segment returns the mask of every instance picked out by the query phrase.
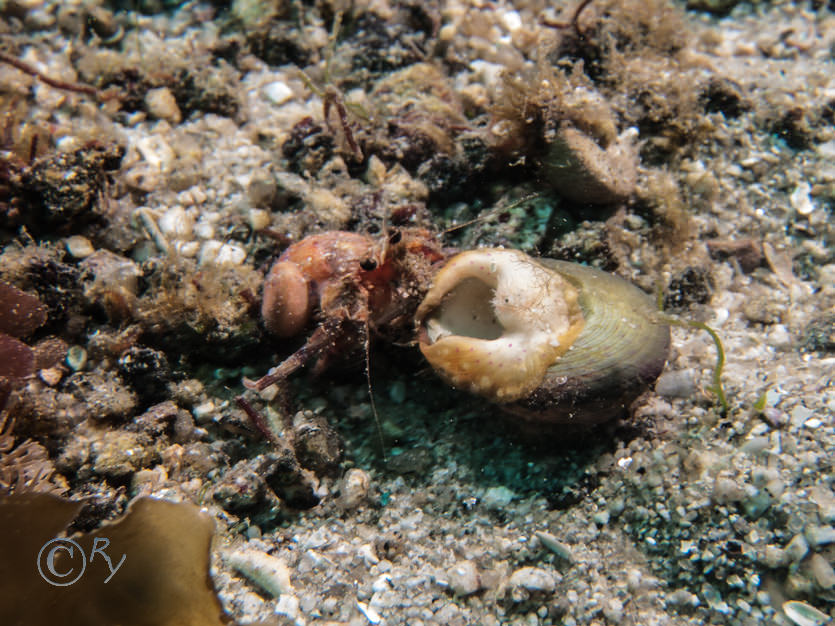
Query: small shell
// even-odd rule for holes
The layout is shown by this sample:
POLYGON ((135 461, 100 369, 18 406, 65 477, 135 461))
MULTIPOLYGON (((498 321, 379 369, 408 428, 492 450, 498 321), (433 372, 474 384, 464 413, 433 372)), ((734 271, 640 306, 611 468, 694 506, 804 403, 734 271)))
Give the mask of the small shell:
POLYGON ((782 608, 785 614, 792 622, 798 626, 821 626, 831 621, 829 616, 808 604, 800 601, 788 601, 783 603, 782 608))
POLYGON ((637 182, 637 155, 633 147, 634 133, 628 131, 603 148, 593 137, 567 123, 562 123, 548 138, 548 149, 542 164, 542 175, 564 196, 575 202, 598 204, 612 204, 625 200, 634 193, 637 182))
POLYGON ((416 315, 420 349, 438 373, 455 387, 464 388, 501 404, 502 408, 532 425, 590 425, 608 420, 620 413, 661 373, 667 357, 670 339, 669 327, 644 293, 626 281, 593 268, 566 262, 533 258, 513 250, 485 249, 458 254, 440 271, 416 315))

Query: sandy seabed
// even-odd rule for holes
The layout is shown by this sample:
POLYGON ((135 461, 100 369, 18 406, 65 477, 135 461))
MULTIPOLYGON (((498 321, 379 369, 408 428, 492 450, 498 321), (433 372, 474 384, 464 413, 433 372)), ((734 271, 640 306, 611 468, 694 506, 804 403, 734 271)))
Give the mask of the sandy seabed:
MULTIPOLYGON (((0 0, 0 281, 38 298, 44 319, 17 333, 0 324, 0 341, 16 342, 13 359, 32 358, 25 372, 0 370, 0 383, 11 392, 0 423, 0 494, 48 491, 85 504, 73 530, 90 531, 123 514, 130 500, 144 496, 196 505, 215 522, 210 575, 227 618, 241 624, 659 624, 826 624, 835 616, 835 493, 833 489, 835 333, 835 9, 831 2, 636 2, 327 1, 131 2, 0 0), (344 270, 333 282, 344 300, 318 311, 296 336, 280 340, 266 330, 259 314, 265 273, 287 246, 328 230, 362 232, 374 263, 386 263, 380 249, 413 235, 444 257, 453 249, 500 246, 600 267, 636 283, 677 319, 665 373, 616 422, 569 439, 545 429, 521 436, 496 406, 448 388, 415 349, 411 317, 434 272, 429 253, 393 266, 396 316, 382 315, 357 286, 361 269, 344 270), (316 377, 303 370, 259 393, 245 390, 241 378, 258 378, 334 319, 343 324, 310 361, 323 357, 316 377), (713 336, 698 325, 715 330, 725 354, 719 369, 713 336), (234 399, 241 394, 258 415, 253 419, 234 399)), ((11 294, 0 306, 0 322, 12 316, 11 294)))

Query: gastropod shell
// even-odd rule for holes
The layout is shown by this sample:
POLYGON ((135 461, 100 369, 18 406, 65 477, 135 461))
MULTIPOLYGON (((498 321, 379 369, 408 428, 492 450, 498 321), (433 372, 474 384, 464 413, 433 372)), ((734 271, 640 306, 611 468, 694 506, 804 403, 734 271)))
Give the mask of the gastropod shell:
POLYGON ((659 376, 666 362, 670 341, 670 329, 648 296, 625 280, 590 267, 562 261, 532 258, 516 250, 482 249, 457 254, 439 271, 416 314, 420 350, 436 371, 453 386, 481 395, 532 425, 585 426, 603 422, 618 415, 659 376))

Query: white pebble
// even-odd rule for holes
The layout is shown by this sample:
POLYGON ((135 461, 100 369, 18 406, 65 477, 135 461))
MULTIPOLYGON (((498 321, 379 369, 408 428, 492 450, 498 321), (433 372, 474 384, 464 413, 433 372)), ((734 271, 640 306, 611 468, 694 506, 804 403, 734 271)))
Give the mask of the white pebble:
POLYGON ((283 594, 281 596, 276 604, 274 611, 277 615, 281 615, 289 618, 295 620, 299 617, 300 605, 298 598, 294 595, 290 594, 283 594))
POLYGON ((164 119, 172 124, 176 124, 180 122, 182 118, 180 109, 172 92, 167 87, 160 87, 162 88, 152 89, 147 92, 144 100, 146 110, 153 116, 159 119, 164 119))
POLYGON ((272 103, 276 105, 281 105, 293 98, 294 94, 293 90, 288 85, 282 81, 277 81, 268 84, 263 89, 264 96, 272 103))
POLYGON ((786 556, 793 562, 800 562, 807 554, 809 550, 809 547, 807 542, 803 535, 799 534, 794 537, 785 548, 786 556))
POLYGON ((549 533, 542 531, 538 531, 534 534, 542 543, 545 547, 558 556, 570 562, 574 559, 573 554, 570 548, 567 544, 561 542, 555 537, 549 533))
POLYGON ((782 324, 775 324, 768 336, 768 342, 772 347, 785 349, 790 347, 792 342, 791 336, 786 327, 782 324))
POLYGON ((262 209, 250 209, 248 212, 248 221, 251 228, 255 231, 261 230, 270 224, 270 213, 262 209))
POLYGON ((815 149, 819 156, 823 158, 832 162, 835 162, 835 140, 830 140, 817 145, 815 149))
POLYGON ((804 426, 810 429, 816 429, 824 423, 820 419, 816 417, 812 417, 804 422, 804 426))
POLYGON ((367 543, 362 545, 359 549, 357 553, 364 562, 369 566, 377 564, 380 560, 375 551, 372 545, 367 543))
POLYGON ((208 222, 202 219, 194 226, 194 233, 198 238, 203 239, 213 239, 215 232, 215 228, 213 224, 208 222))
POLYGON ((235 244, 225 243, 215 240, 208 240, 202 245, 199 255, 198 261, 200 265, 214 264, 217 265, 240 265, 246 259, 246 251, 241 247, 235 244))
POLYGON ((192 409, 192 413, 197 423, 202 424, 211 421, 216 414, 217 407, 212 400, 208 400, 196 406, 192 409))
POLYGON ((194 220, 182 207, 176 206, 165 212, 158 220, 158 226, 163 234, 172 239, 187 239, 191 237, 194 227, 194 220))
POLYGON ((219 265, 239 265, 243 263, 246 258, 246 250, 240 246, 229 243, 225 243, 219 249, 215 263, 219 265))
POLYGON ((474 78, 481 81, 488 86, 493 86, 498 84, 503 71, 505 69, 503 65, 495 63, 491 63, 483 60, 475 60, 470 63, 470 69, 474 74, 474 78))
POLYGON ((810 569, 818 585, 822 589, 832 589, 835 585, 835 571, 828 561, 821 554, 813 554, 809 561, 810 569))
POLYGON ((377 577, 372 584, 371 588, 374 593, 380 593, 392 589, 391 578, 390 574, 384 573, 377 577))
POLYGON ((831 526, 810 526, 805 529, 804 535, 808 541, 813 547, 817 548, 824 545, 835 543, 835 529, 831 526))
POLYGON ((486 490, 482 499, 483 504, 489 509, 500 509, 509 505, 516 495, 513 491, 504 486, 494 486, 496 487, 491 487, 486 490))
POLYGON ((65 243, 66 248, 70 255, 77 259, 84 258, 94 253, 95 249, 88 238, 78 235, 68 237, 65 243))
POLYGON ((54 367, 46 369, 41 369, 38 373, 39 378, 48 386, 53 387, 59 383, 63 377, 64 371, 61 367, 54 367))
POLYGON ((695 372, 691 369, 664 372, 657 380, 655 387, 656 393, 664 397, 671 398, 687 398, 694 394, 696 390, 695 372))
POLYGON ((293 588, 290 579, 290 570, 280 558, 268 554, 254 549, 241 549, 227 556, 227 562, 231 567, 256 584, 273 597, 278 597, 283 594, 292 592, 293 588))
POLYGON ((155 135, 151 135, 140 138, 136 143, 136 148, 140 153, 146 162, 162 171, 168 171, 175 160, 175 153, 168 143, 162 137, 155 135))
POLYGON ((345 473, 341 490, 340 505, 346 509, 353 509, 360 505, 366 501, 370 484, 370 477, 366 471, 358 468, 351 468, 345 473))
POLYGON ((786 616, 797 626, 820 626, 830 621, 828 616, 812 606, 800 601, 789 601, 782 604, 782 608, 786 616))
POLYGON ((516 11, 505 11, 502 16, 502 20, 505 27, 508 31, 512 32, 521 28, 522 24, 522 20, 520 14, 516 11))
POLYGON ((810 184, 802 182, 795 188, 790 197, 790 204, 799 214, 805 216, 811 214, 815 208, 809 194, 811 190, 810 184))
POLYGON ((523 567, 512 574, 509 581, 511 586, 516 587, 520 587, 532 592, 553 593, 556 588, 556 583, 552 574, 545 569, 533 567, 523 567))
POLYGON ((369 623, 374 624, 379 624, 382 620, 382 618, 378 612, 369 606, 362 602, 356 600, 356 605, 360 612, 365 616, 369 623))
POLYGON ((183 257, 192 258, 198 254, 200 247, 199 241, 184 241, 178 240, 173 243, 172 248, 176 253, 183 257))
POLYGON ((453 592, 460 596, 466 596, 477 592, 481 587, 481 582, 477 567, 472 561, 466 560, 462 560, 455 564, 449 572, 449 585, 453 592))
POLYGON ((813 411, 800 403, 791 409, 790 416, 792 427, 798 428, 806 423, 813 415, 813 411))

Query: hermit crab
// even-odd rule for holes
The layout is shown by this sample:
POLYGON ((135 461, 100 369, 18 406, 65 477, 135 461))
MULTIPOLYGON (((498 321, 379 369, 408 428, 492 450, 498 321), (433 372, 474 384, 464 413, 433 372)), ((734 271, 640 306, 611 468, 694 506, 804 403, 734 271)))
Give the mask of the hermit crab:
POLYGON ((413 314, 434 272, 433 264, 444 258, 434 236, 424 229, 408 228, 394 231, 382 238, 352 232, 332 231, 310 236, 288 247, 270 269, 264 284, 261 312, 266 328, 276 336, 291 337, 302 333, 315 319, 316 328, 302 347, 258 381, 243 381, 247 387, 261 391, 287 377, 310 360, 316 360, 315 370, 322 372, 335 357, 352 351, 359 346, 364 346, 367 354, 371 334, 390 333, 411 329, 413 314))
POLYGON ((554 260, 533 258, 513 249, 480 249, 447 256, 428 231, 407 228, 381 241, 357 233, 333 232, 311 236, 289 247, 272 267, 265 282, 262 313, 266 327, 279 337, 297 335, 316 317, 318 325, 302 347, 258 381, 245 381, 248 387, 259 390, 281 381, 312 358, 319 370, 333 357, 364 343, 367 355, 369 335, 383 328, 416 330, 418 346, 432 367, 452 386, 473 392, 492 401, 527 425, 538 428, 587 427, 611 419, 626 409, 663 371, 670 343, 670 325, 645 294, 625 280, 590 267, 554 260))

